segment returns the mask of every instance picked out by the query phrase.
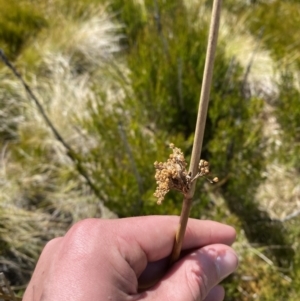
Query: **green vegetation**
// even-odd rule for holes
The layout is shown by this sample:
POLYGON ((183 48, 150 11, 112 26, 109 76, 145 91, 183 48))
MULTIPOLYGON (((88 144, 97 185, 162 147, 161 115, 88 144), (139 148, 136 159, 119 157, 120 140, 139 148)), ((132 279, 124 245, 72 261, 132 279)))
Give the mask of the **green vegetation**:
MULTIPOLYGON (((165 161, 171 151, 168 147, 170 142, 181 148, 188 160, 191 153, 206 47, 210 7, 209 3, 177 0, 136 1, 56 0, 47 4, 43 1, 0 1, 0 46, 14 62, 37 96, 52 122, 72 150, 74 161, 61 143, 54 136, 38 110, 21 85, 3 65, 0 70, 0 146, 1 150, 0 173, 0 268, 8 271, 7 276, 14 285, 25 285, 44 244, 53 237, 61 235, 77 220, 89 217, 120 217, 153 214, 180 214, 182 196, 171 192, 162 205, 158 206, 155 198, 154 161, 165 161), (87 176, 92 184, 86 183, 87 176)), ((295 253, 299 244, 299 216, 292 216, 299 208, 299 101, 299 89, 296 70, 299 54, 296 46, 298 27, 296 13, 300 8, 297 1, 278 1, 249 4, 233 0, 224 4, 224 17, 216 58, 212 90, 202 157, 210 162, 214 174, 220 178, 220 183, 214 186, 199 180, 192 211, 192 217, 212 219, 234 225, 239 233, 236 246, 241 260, 240 270, 224 283, 228 291, 227 300, 299 300, 300 254, 295 253), (254 63, 267 53, 273 72, 265 82, 259 82, 254 63), (241 59, 243 53, 254 56, 254 61, 241 59)))
POLYGON ((48 24, 47 23, 43 15, 42 15, 35 9, 33 5, 26 4, 20 5, 20 1, 14 1, 16 0, 9 1, 1 0, 0 3, 1 10, 0 13, 0 38, 1 48, 5 49, 11 57, 18 55, 22 48, 27 43, 44 27, 48 24))

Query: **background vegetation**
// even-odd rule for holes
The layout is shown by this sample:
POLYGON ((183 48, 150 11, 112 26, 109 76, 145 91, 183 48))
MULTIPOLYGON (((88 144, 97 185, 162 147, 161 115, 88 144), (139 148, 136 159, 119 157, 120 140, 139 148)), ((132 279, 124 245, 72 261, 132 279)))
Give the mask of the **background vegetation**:
MULTIPOLYGON (((31 1, 27 0, 0 0, 0 46, 17 67, 38 97, 51 120, 71 148, 76 160, 71 160, 68 152, 54 136, 35 105, 8 69, 3 64, 0 71, 0 270, 5 272, 19 296, 25 288, 40 252, 45 243, 52 238, 63 234, 75 221, 88 217, 110 218, 152 214, 179 214, 182 200, 180 195, 170 193, 162 206, 157 206, 153 194, 155 187, 153 162, 165 160, 170 152, 168 145, 171 141, 184 151, 188 160, 191 151, 205 56, 211 1, 133 0, 120 1, 76 0, 31 1)), ((300 296, 299 212, 300 208, 299 164, 300 142, 299 45, 298 15, 300 4, 296 1, 225 1, 202 157, 210 162, 214 173, 222 180, 215 187, 199 181, 192 211, 192 217, 216 220, 233 225, 239 231, 235 247, 239 253, 241 263, 238 271, 224 283, 227 290, 227 300, 298 300, 300 296)))

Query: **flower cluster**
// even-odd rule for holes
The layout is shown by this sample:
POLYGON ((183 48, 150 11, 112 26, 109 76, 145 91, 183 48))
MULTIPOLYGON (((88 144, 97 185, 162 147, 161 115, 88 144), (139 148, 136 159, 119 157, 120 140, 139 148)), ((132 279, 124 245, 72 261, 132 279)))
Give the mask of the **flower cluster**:
POLYGON ((182 151, 174 146, 174 144, 170 144, 170 148, 174 151, 170 154, 169 159, 165 162, 155 162, 154 164, 156 171, 155 177, 157 185, 156 192, 155 190, 154 196, 158 198, 157 204, 161 204, 164 197, 169 190, 174 189, 179 191, 183 193, 187 192, 189 188, 190 182, 188 173, 186 169, 187 164, 184 158, 182 151))
POLYGON ((204 176, 211 184, 215 183, 219 181, 217 177, 214 177, 212 180, 206 177, 210 172, 209 166, 209 162, 202 159, 201 159, 198 167, 199 171, 195 177, 194 177, 192 181, 193 181, 199 177, 203 177, 204 176))
MULTIPOLYGON (((175 147, 174 144, 170 144, 170 148, 174 151, 169 157, 168 162, 155 162, 154 166, 156 170, 155 179, 156 179, 157 187, 154 196, 158 199, 157 203, 161 204, 166 194, 172 189, 179 191, 183 194, 187 194, 191 186, 191 183, 199 177, 206 177, 209 173, 209 163, 204 160, 200 160, 199 165, 199 172, 192 179, 192 175, 186 170, 187 164, 185 160, 184 156, 182 152, 179 148, 175 147)), ((212 183, 218 182, 218 178, 215 178, 212 180, 207 179, 212 183)))

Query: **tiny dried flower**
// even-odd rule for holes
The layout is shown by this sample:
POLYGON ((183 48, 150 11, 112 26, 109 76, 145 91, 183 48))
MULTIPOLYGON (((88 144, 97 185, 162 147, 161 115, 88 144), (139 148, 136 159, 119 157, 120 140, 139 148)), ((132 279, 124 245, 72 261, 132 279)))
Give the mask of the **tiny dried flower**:
POLYGON ((212 180, 213 183, 217 183, 219 181, 218 177, 214 177, 212 180))
MULTIPOLYGON (((194 177, 186 170, 187 164, 184 157, 182 151, 171 143, 170 146, 173 152, 170 154, 169 159, 165 162, 155 162, 154 166, 156 170, 155 179, 156 179, 157 187, 154 196, 158 199, 157 203, 161 204, 165 196, 171 189, 179 191, 183 194, 187 194, 191 187, 191 183, 199 177, 206 177, 209 173, 209 163, 204 160, 200 160, 199 165, 199 171, 194 177)), ((212 183, 216 183, 219 179, 215 178, 212 180, 207 179, 212 183)))

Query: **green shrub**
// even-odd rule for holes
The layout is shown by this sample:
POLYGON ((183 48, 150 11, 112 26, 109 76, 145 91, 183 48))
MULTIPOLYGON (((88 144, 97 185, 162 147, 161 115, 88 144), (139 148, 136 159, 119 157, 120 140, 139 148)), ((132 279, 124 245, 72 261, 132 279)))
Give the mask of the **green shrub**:
POLYGON ((43 28, 47 25, 47 23, 43 15, 37 10, 32 6, 27 5, 19 1, 12 0, 12 1, 1 0, 0 3, 1 10, 0 11, 0 41, 1 45, 10 57, 14 57, 19 54, 23 46, 43 28))

